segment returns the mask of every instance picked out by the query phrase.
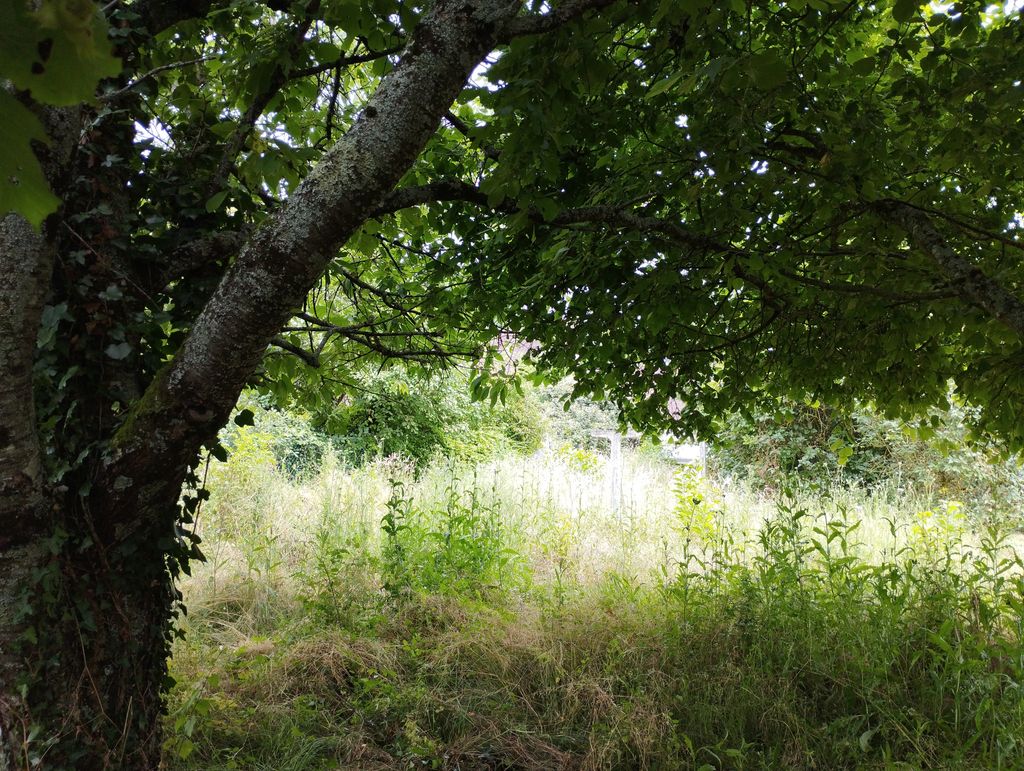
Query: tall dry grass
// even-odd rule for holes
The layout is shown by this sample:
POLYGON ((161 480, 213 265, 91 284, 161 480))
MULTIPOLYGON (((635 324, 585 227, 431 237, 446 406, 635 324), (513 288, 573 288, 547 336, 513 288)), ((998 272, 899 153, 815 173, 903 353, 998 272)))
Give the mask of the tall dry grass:
POLYGON ((954 504, 892 498, 886 491, 804 491, 773 500, 686 474, 641 455, 627 456, 620 505, 614 505, 602 458, 558 451, 467 466, 435 465, 420 473, 394 459, 346 470, 329 459, 314 473, 296 481, 279 472, 257 431, 239 440, 231 461, 210 468, 211 494, 199 521, 208 559, 183 586, 189 612, 172 667, 176 679, 168 722, 168 764, 175 768, 826 768, 883 767, 1014 768, 1024 766, 1020 563, 1004 534, 986 529, 954 504))

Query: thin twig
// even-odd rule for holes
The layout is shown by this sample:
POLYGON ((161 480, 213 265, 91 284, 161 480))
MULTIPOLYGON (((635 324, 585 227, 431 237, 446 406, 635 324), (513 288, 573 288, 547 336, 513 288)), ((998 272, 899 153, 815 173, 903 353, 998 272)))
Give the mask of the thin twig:
POLYGON ((205 56, 191 60, 171 63, 154 68, 140 76, 122 88, 112 92, 99 96, 100 101, 105 102, 113 101, 129 92, 145 81, 163 72, 205 62, 215 58, 214 56, 205 56))

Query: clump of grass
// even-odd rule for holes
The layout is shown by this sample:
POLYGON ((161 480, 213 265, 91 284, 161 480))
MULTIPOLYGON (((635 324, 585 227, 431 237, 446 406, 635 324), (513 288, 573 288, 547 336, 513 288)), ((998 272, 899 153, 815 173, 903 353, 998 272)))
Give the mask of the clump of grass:
POLYGON ((167 746, 170 768, 572 768, 1014 768, 1024 766, 1024 577, 1024 570, 1005 533, 976 523, 956 504, 899 507, 869 496, 796 494, 771 502, 716 487, 703 477, 638 463, 626 473, 627 506, 616 512, 601 499, 602 470, 553 457, 428 469, 417 477, 393 461, 349 471, 329 465, 305 482, 290 481, 270 468, 216 468, 205 528, 219 559, 198 568, 184 589, 191 611, 171 669, 179 682, 171 696, 167 746))

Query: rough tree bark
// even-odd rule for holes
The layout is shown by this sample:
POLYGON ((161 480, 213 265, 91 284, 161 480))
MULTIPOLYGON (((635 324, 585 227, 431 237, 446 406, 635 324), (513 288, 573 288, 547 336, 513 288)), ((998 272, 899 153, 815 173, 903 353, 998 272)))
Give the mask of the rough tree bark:
MULTIPOLYGON (((52 532, 52 516, 57 496, 46 484, 37 427, 33 384, 36 341, 55 258, 55 217, 38 232, 17 214, 9 214, 0 219, 0 357, 0 485, 0 768, 17 768, 28 764, 27 744, 34 719, 23 690, 33 671, 20 650, 31 627, 26 612, 40 573, 52 558, 47 538, 52 532)), ((80 130, 80 112, 75 108, 37 110, 52 141, 38 152, 44 173, 55 190, 66 175, 80 130)))
MULTIPOLYGON (((97 437, 102 454, 78 489, 48 489, 42 477, 31 392, 34 345, 57 240, 36 234, 16 216, 4 219, 0 228, 0 268, 8 278, 0 288, 0 472, 0 750, 0 767, 21 767, 41 753, 45 768, 155 768, 158 764, 160 695, 174 586, 164 560, 174 538, 178 500, 189 469, 204 444, 214 439, 269 345, 347 239, 373 214, 422 150, 475 67, 499 43, 517 35, 544 32, 610 0, 569 0, 545 17, 522 16, 520 0, 437 0, 419 23, 393 72, 386 76, 352 128, 326 154, 290 199, 246 241, 174 359, 156 376, 113 435, 97 437), (55 559, 54 532, 61 523, 73 523, 89 544, 78 554, 55 559), (53 610, 22 618, 21 606, 37 592, 48 591, 77 608, 71 615, 53 610), (46 640, 23 651, 14 643, 28 632, 46 640), (41 726, 39 738, 26 745, 28 723, 41 726), (30 685, 23 700, 19 683, 30 685)), ((183 18, 201 16, 218 3, 204 0, 181 3, 141 0, 133 5, 153 33, 183 18)))
POLYGON ((0 684, 0 730, 4 731, 0 747, 0 768, 20 765, 19 748, 23 746, 28 736, 28 717, 19 694, 12 687, 23 672, 15 649, 23 631, 21 606, 33 571, 44 559, 42 536, 45 532, 45 501, 42 468, 33 403, 32 373, 35 342, 52 255, 48 252, 45 241, 22 217, 11 214, 0 220, 0 270, 6 279, 0 283, 0 410, 0 522, 4 523, 0 539, 0 684))

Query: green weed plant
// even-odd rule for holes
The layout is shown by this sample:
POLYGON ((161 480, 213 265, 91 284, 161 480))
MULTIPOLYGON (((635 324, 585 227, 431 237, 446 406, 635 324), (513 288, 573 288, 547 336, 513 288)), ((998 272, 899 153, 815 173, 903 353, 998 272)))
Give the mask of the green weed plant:
POLYGON ((1024 569, 1017 551, 1021 537, 1002 525, 987 524, 958 502, 905 500, 902 507, 846 489, 833 494, 794 489, 769 500, 687 469, 676 471, 627 457, 623 483, 626 514, 606 504, 603 468, 582 470, 557 453, 462 466, 445 463, 418 470, 385 460, 353 470, 329 465, 300 480, 261 462, 258 453, 211 470, 212 495, 200 523, 216 565, 199 566, 183 589, 191 611, 171 669, 176 679, 166 724, 168 768, 698 769, 1024 768, 1024 569))

